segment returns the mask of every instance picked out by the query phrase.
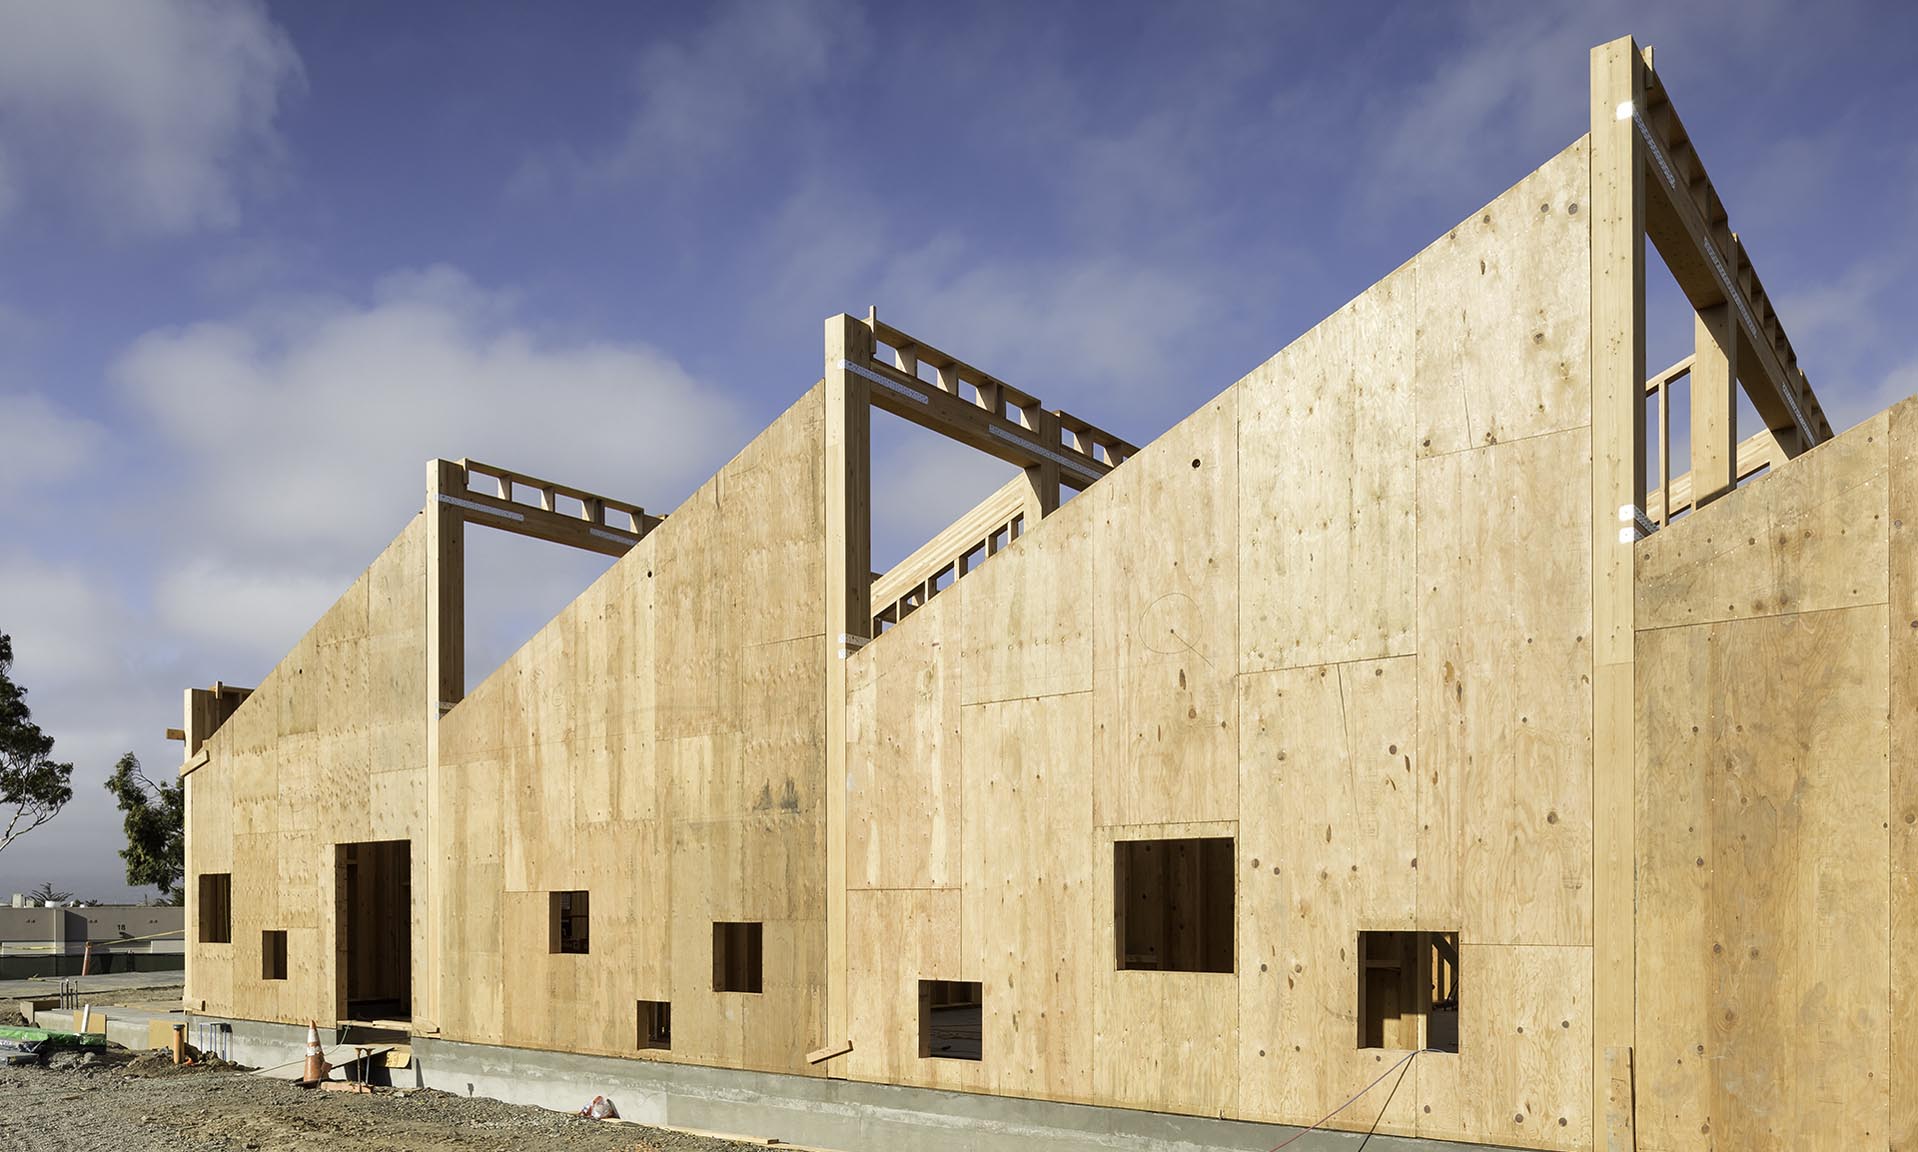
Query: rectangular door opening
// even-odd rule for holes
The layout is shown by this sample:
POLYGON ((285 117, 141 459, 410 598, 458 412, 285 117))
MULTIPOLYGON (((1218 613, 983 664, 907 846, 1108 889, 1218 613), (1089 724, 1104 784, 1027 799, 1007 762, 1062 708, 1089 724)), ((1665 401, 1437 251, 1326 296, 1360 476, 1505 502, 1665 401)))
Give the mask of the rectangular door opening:
POLYGON ((338 937, 338 998, 340 1019, 367 1022, 411 1019, 411 890, 410 845, 409 840, 336 844, 336 922, 338 937))

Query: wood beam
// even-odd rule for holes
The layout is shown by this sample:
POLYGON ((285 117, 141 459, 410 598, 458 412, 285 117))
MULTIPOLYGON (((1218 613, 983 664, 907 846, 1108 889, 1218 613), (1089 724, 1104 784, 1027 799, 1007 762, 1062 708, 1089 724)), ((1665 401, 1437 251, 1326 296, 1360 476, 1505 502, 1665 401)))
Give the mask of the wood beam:
POLYGON ((847 658, 871 638, 870 434, 872 398, 871 371, 858 371, 855 366, 873 363, 873 328, 845 313, 826 320, 824 341, 825 503, 824 657, 826 668, 825 724, 827 821, 826 836, 827 939, 826 1014, 822 1050, 849 1043, 850 1012, 847 863, 847 658))
POLYGON ((459 510, 467 522, 616 557, 623 555, 663 520, 633 504, 464 458, 452 466, 458 470, 436 494, 436 499, 459 510), (520 487, 538 492, 541 503, 535 505, 513 498, 520 487), (560 498, 571 498, 581 507, 577 514, 559 510, 560 498), (492 492, 478 486, 482 481, 492 492))
MULTIPOLYGON (((1741 442, 1736 449, 1736 482, 1744 481, 1784 462, 1786 457, 1769 430, 1762 430, 1741 442)), ((1673 516, 1694 508, 1692 492, 1695 474, 1689 471, 1671 479, 1669 500, 1665 503, 1673 516)), ((1662 493, 1656 490, 1647 497, 1652 506, 1660 505, 1662 493)))
POLYGON ((1739 339, 1738 360, 1746 381, 1754 406, 1792 457, 1832 436, 1832 429, 1802 370, 1742 243, 1731 230, 1723 206, 1660 81, 1646 68, 1636 97, 1628 103, 1622 101, 1614 113, 1619 122, 1631 125, 1652 177, 1646 183, 1645 230, 1695 309, 1701 312, 1729 302, 1736 319, 1739 339))
POLYGON ((441 965, 441 921, 444 887, 448 880, 437 865, 444 859, 443 829, 434 814, 444 810, 441 791, 439 741, 441 717, 464 697, 464 531, 467 511, 457 502, 467 490, 467 469, 460 463, 447 460, 429 460, 427 476, 425 566, 427 694, 424 701, 426 728, 425 790, 428 801, 424 813, 426 916, 424 936, 425 971, 435 976, 424 989, 416 989, 416 1027, 429 1032, 438 1022, 442 982, 448 978, 441 965))
POLYGON ((1111 470, 1112 465, 1061 445, 1047 446, 1033 429, 943 391, 915 377, 907 377, 894 367, 876 362, 863 366, 849 362, 847 372, 864 378, 870 386, 871 405, 1025 469, 1050 462, 1061 467, 1077 487, 1091 484, 1111 470))
POLYGON ((1635 857, 1634 542, 1638 539, 1645 489, 1644 447, 1640 430, 1646 378, 1644 359, 1646 152, 1639 144, 1630 111, 1644 102, 1646 68, 1637 46, 1628 36, 1592 50, 1590 132, 1592 408, 1593 814, 1593 920, 1592 1147, 1629 1149, 1632 1133, 1620 1124, 1611 1073, 1617 1049, 1632 1047, 1635 1027, 1635 857))
MULTIPOLYGON (((849 360, 845 369, 867 380, 873 405, 1023 468, 1039 468, 1048 463, 1058 466, 1065 482, 1082 489, 1137 452, 1137 447, 1068 413, 1046 409, 1037 398, 898 329, 879 321, 874 313, 865 322, 872 340, 895 350, 890 363, 869 353, 864 360, 849 360), (932 382, 917 375, 921 366, 935 370, 932 382)), ((1035 481, 1035 496, 1042 505, 1046 485, 1042 476, 1035 481)))
POLYGON ((949 565, 958 563, 1025 510, 1031 487, 1027 475, 1019 475, 990 495, 888 571, 872 580, 871 601, 874 615, 949 565))
POLYGON ((1691 412, 1690 503, 1701 507, 1733 489, 1738 479, 1739 446, 1736 429, 1737 367, 1737 319, 1728 303, 1697 312, 1695 326, 1696 348, 1690 382, 1691 412))
MULTIPOLYGON (((1045 517, 1057 511, 1061 498, 1062 465, 1052 460, 1043 460, 1025 468, 1026 491, 1024 500, 1025 522, 1028 526, 1035 526, 1045 517)), ((1034 421, 1034 431, 1042 443, 1060 444, 1061 428, 1056 415, 1040 411, 1034 421)))

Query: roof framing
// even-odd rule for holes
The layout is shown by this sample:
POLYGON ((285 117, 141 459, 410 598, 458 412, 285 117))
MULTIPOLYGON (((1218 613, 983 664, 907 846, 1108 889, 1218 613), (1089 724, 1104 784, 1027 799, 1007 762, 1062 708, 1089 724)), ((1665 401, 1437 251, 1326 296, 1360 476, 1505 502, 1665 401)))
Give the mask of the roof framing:
POLYGON ((622 556, 665 519, 636 505, 500 467, 464 458, 451 464, 451 488, 435 484, 434 499, 455 509, 467 522, 616 557, 622 556), (532 504, 517 497, 520 492, 530 492, 538 501, 532 504))
POLYGON ((1641 55, 1642 99, 1622 101, 1615 110, 1618 120, 1632 120, 1646 165, 1644 229, 1697 312, 1729 303, 1738 319, 1738 362, 1748 395, 1789 459, 1833 436, 1832 429, 1738 234, 1730 229, 1728 214, 1652 62, 1649 48, 1641 55))

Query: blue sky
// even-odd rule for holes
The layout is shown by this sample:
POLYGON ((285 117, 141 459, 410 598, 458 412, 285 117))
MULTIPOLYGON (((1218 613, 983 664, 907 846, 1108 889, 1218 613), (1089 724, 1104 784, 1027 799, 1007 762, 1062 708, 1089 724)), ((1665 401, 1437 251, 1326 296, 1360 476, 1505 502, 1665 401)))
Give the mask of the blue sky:
MULTIPOLYGON (((216 3, 181 0, 0 1, 0 617, 38 717, 76 766, 76 801, 58 821, 0 853, 0 896, 49 879, 92 896, 122 897, 117 820, 99 783, 122 750, 170 773, 183 686, 256 682, 420 506, 427 457, 469 455, 666 509, 817 379, 824 317, 873 305, 889 320, 1137 443, 1155 436, 1585 131, 1588 48, 1628 31, 1657 48, 1657 61, 1836 427, 1918 391, 1918 121, 1917 18, 1911 5, 1070 3, 216 3)), ((475 532, 469 634, 477 679, 589 580, 603 560, 475 532)), ((996 483, 1001 466, 885 424, 877 448, 876 552, 897 558, 996 483)))

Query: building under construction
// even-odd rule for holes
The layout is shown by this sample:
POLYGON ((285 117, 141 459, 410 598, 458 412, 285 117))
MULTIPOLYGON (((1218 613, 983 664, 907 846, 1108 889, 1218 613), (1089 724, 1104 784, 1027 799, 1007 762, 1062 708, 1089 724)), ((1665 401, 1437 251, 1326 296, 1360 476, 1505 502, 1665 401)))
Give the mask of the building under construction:
MULTIPOLYGON (((418 1083, 575 1105, 604 1091, 628 1117, 844 1147, 1267 1147, 1309 1125, 1386 1135, 1374 1148, 1859 1150, 1918 1147, 1918 687, 1918 400, 1835 435, 1649 55, 1626 38, 1592 52, 1590 132, 1143 448, 874 317, 826 321, 822 378, 670 515, 473 461, 433 461, 423 510, 255 690, 190 691, 187 708, 188 1007, 263 1045, 303 1037, 306 1021, 407 1043, 418 1083), (869 420, 876 407, 1014 464, 1022 474, 888 572, 871 571, 869 420), (463 539, 488 527, 618 556, 601 578, 470 693, 463 664, 463 539), (1695 311, 1696 352, 1661 372, 1646 366, 1646 270, 1661 260, 1695 311), (1676 425, 1688 427, 1688 471, 1671 475, 1676 425), (1741 389, 1763 426, 1736 427, 1741 389)), ((1357 1143, 1314 1132, 1296 1150, 1357 1143)))

